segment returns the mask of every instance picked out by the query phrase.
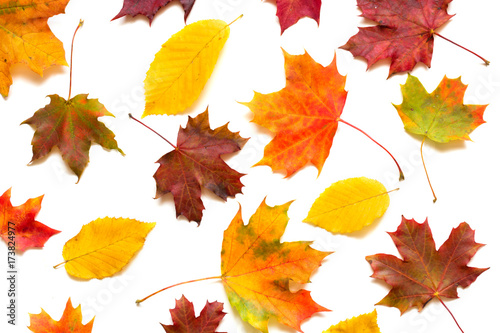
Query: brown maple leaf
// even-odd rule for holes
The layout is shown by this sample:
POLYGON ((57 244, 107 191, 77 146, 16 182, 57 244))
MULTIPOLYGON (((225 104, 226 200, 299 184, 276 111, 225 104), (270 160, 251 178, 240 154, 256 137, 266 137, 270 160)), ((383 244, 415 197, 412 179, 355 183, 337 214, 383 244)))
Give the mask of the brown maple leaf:
POLYGON ((60 232, 45 225, 35 220, 36 217, 41 208, 41 204, 43 196, 27 200, 23 205, 13 207, 10 200, 11 196, 11 189, 8 189, 0 198, 0 235, 9 246, 9 252, 13 248, 18 251, 23 251, 35 247, 43 247, 46 241, 52 236, 60 232))
POLYGON ((30 314, 30 326, 28 327, 32 332, 39 333, 66 333, 70 332, 77 333, 92 333, 93 319, 83 326, 82 319, 81 306, 73 308, 70 297, 67 302, 65 310, 60 320, 58 321, 53 320, 42 308, 41 314, 30 314))
MULTIPOLYGON (((138 15, 145 15, 149 20, 150 25, 154 17, 159 10, 174 0, 124 0, 123 6, 119 13, 111 20, 114 20, 120 18, 127 15, 134 17, 138 15)), ((186 20, 196 0, 179 0, 183 8, 185 13, 184 18, 186 20)))
POLYGON ((470 260, 483 245, 474 241, 474 232, 467 223, 463 222, 458 227, 453 229, 449 237, 437 251, 427 220, 422 225, 413 220, 408 220, 403 217, 401 223, 396 232, 389 233, 403 259, 387 254, 378 254, 366 257, 374 272, 373 277, 384 281, 393 287, 390 291, 377 305, 383 305, 396 307, 403 313, 412 307, 417 307, 419 311, 431 300, 435 297, 443 303, 442 298, 458 298, 457 291, 458 286, 465 288, 475 281, 480 274, 488 269, 471 267, 467 266, 470 260))
POLYGON ((167 333, 220 333, 215 331, 225 314, 222 310, 223 308, 223 304, 219 302, 215 302, 209 303, 208 301, 198 317, 195 316, 193 304, 189 301, 183 295, 180 300, 176 300, 176 304, 175 308, 170 310, 173 322, 173 325, 169 325, 161 324, 167 333))
POLYGON ((45 69, 54 65, 67 65, 63 45, 52 33, 47 23, 48 17, 63 13, 69 0, 0 0, 0 94, 7 97, 12 80, 10 69, 12 65, 20 63, 28 66, 33 71, 42 76, 45 69))
MULTIPOLYGON (((430 68, 435 35, 450 41, 435 31, 453 16, 447 13, 448 6, 451 0, 357 0, 358 5, 362 12, 362 16, 370 20, 377 22, 376 26, 359 28, 359 32, 340 48, 350 51, 355 56, 360 56, 366 59, 368 63, 368 68, 381 59, 390 58, 391 62, 389 76, 395 73, 411 71, 417 63, 421 62, 430 68)), ((472 53, 482 59, 485 63, 490 64, 487 60, 453 42, 452 43, 472 53)))
MULTIPOLYGON (((243 185, 240 180, 242 174, 229 167, 220 156, 238 151, 244 146, 248 139, 242 137, 237 133, 229 131, 227 124, 213 130, 209 126, 208 109, 194 118, 189 117, 188 122, 185 128, 181 127, 178 133, 177 146, 165 139, 174 149, 163 156, 157 161, 160 165, 154 175, 157 184, 156 199, 168 193, 173 193, 177 217, 182 214, 190 221, 201 222, 202 214, 204 207, 201 197, 201 190, 202 186, 210 190, 225 201, 228 196, 234 197, 237 193, 241 193, 243 185)), ((130 115, 133 120, 139 121, 130 115)))

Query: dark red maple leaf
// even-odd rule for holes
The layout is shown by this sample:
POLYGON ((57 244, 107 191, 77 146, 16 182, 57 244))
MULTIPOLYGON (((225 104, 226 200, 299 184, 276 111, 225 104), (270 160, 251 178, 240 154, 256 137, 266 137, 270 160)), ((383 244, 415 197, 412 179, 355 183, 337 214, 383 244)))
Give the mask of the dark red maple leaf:
POLYGON ((219 302, 215 302, 209 303, 208 301, 198 317, 195 317, 193 304, 189 301, 183 295, 180 300, 176 300, 176 304, 175 308, 170 310, 171 315, 172 317, 173 325, 167 325, 161 324, 167 333, 221 333, 219 332, 215 332, 225 314, 222 310, 223 308, 223 304, 219 302))
POLYGON ((419 311, 434 297, 438 298, 442 303, 442 297, 451 298, 458 298, 457 291, 458 286, 465 288, 474 282, 479 275, 487 269, 466 266, 470 260, 483 245, 474 241, 474 232, 467 223, 463 222, 458 227, 453 229, 449 237, 437 251, 427 220, 422 225, 413 220, 408 220, 403 217, 401 223, 396 232, 389 233, 403 259, 387 254, 378 254, 366 257, 374 272, 372 277, 383 280, 393 287, 390 291, 377 305, 383 305, 396 307, 403 313, 412 307, 417 307, 419 311))
POLYGON ((27 200, 23 205, 13 207, 10 200, 11 196, 11 189, 8 189, 0 198, 0 235, 8 245, 10 251, 12 247, 19 251, 23 251, 35 247, 43 247, 46 241, 52 236, 60 232, 45 225, 35 220, 36 217, 41 208, 41 204, 43 196, 27 200))
MULTIPOLYGON (((395 73, 411 71, 417 63, 421 62, 430 68, 434 42, 434 35, 445 38, 434 31, 445 23, 453 16, 447 13, 448 4, 453 0, 357 0, 358 5, 362 12, 362 16, 379 24, 375 26, 359 28, 359 32, 340 48, 350 51, 355 56, 364 57, 368 63, 368 68, 381 59, 391 58, 391 62, 389 76, 395 73)), ((480 58, 488 64, 487 60, 466 49, 480 58)))
MULTIPOLYGON (((234 133, 227 128, 227 124, 213 130, 209 126, 208 109, 194 118, 189 117, 188 122, 185 128, 181 127, 178 133, 177 147, 165 139, 175 149, 163 156, 157 161, 160 165, 154 175, 157 185, 156 199, 168 193, 173 193, 177 217, 182 214, 190 221, 196 221, 199 225, 204 207, 201 197, 201 190, 202 186, 210 190, 225 201, 228 196, 234 197, 237 193, 241 193, 242 184, 240 180, 242 174, 229 167, 219 156, 239 151, 249 139, 240 137, 239 132, 234 133)), ((138 120, 130 116, 133 120, 138 120)))
POLYGON ((277 14, 280 24, 282 33, 288 28, 298 22, 298 20, 304 17, 309 17, 315 20, 319 24, 320 13, 321 5, 322 4, 321 0, 276 0, 277 8, 277 14))
MULTIPOLYGON (((151 25, 151 23, 158 10, 165 6, 174 0, 124 0, 123 6, 121 10, 112 20, 120 18, 127 15, 134 17, 138 15, 143 15, 147 17, 151 25)), ((194 4, 195 0, 179 0, 183 7, 185 13, 184 18, 186 20, 194 4)))

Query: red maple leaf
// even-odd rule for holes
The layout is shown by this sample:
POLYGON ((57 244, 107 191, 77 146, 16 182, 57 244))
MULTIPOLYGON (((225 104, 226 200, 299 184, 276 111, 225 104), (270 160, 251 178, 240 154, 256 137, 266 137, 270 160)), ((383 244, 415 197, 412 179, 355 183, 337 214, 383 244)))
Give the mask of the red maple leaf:
MULTIPOLYGON (((177 146, 165 139, 174 149, 163 156, 157 161, 160 165, 154 175, 157 186, 156 199, 168 193, 173 193, 177 216, 183 215, 190 221, 196 221, 199 225, 204 207, 201 197, 201 190, 202 186, 210 190, 225 201, 228 196, 234 197, 237 193, 241 193, 242 184, 240 180, 242 174, 229 167, 220 156, 238 151, 244 146, 248 139, 241 137, 238 132, 234 133, 227 128, 227 124, 213 130, 209 126, 208 109, 194 118, 189 117, 188 122, 185 128, 181 127, 178 133, 177 146)), ((133 120, 139 121, 130 115, 133 120)))
POLYGON ((215 302, 209 303, 208 301, 198 317, 195 317, 193 304, 189 301, 183 295, 180 300, 176 300, 176 304, 175 308, 170 310, 171 315, 172 317, 173 325, 167 325, 161 324, 167 333, 220 333, 215 331, 225 314, 222 310, 223 308, 223 304, 219 302, 215 302))
POLYGON ((320 13, 321 5, 322 4, 321 0, 276 0, 277 8, 277 14, 280 24, 282 33, 288 28, 298 22, 298 20, 304 17, 309 17, 315 20, 319 24, 320 13))
POLYGON ((77 333, 91 333, 94 319, 90 320, 87 324, 83 325, 82 320, 81 306, 79 305, 75 308, 73 308, 70 297, 69 298, 62 316, 60 320, 58 321, 53 320, 42 308, 41 314, 30 314, 30 326, 28 327, 32 332, 39 333, 66 333, 70 332, 77 333))
MULTIPOLYGON (((411 71, 417 63, 421 62, 430 68, 435 35, 450 41, 434 31, 445 23, 453 16, 447 13, 448 4, 453 0, 357 0, 358 5, 362 12, 362 16, 379 24, 375 26, 359 28, 359 32, 340 48, 350 51, 355 56, 360 56, 366 59, 368 63, 368 68, 381 59, 391 58, 391 62, 389 76, 395 73, 411 71)), ((487 60, 466 49, 480 58, 488 64, 487 60)))
POLYGON ((444 305, 441 297, 452 298, 458 298, 457 291, 458 286, 465 288, 474 282, 479 275, 487 269, 466 266, 470 260, 483 245, 475 242, 474 237, 474 232, 467 223, 463 222, 458 227, 453 229, 449 237, 437 251, 427 220, 422 225, 413 220, 408 220, 403 217, 401 223, 396 232, 389 233, 403 259, 387 254, 378 254, 366 257, 374 272, 373 277, 384 281, 393 287, 390 291, 377 305, 383 305, 396 307, 403 313, 412 307, 417 307, 419 311, 435 296, 444 305))
POLYGON ((27 200, 23 205, 13 207, 10 200, 11 196, 11 189, 8 189, 0 198, 0 235, 8 245, 10 250, 11 245, 15 250, 22 251, 35 247, 43 247, 45 243, 51 236, 60 232, 49 227, 35 220, 35 218, 41 208, 41 203, 44 195, 27 200))
MULTIPOLYGON (((114 20, 120 18, 127 15, 134 17, 138 15, 143 15, 149 19, 150 25, 158 10, 174 0, 124 0, 123 6, 119 13, 111 20, 114 20)), ((179 0, 183 7, 185 13, 184 18, 186 20, 194 4, 195 0, 179 0)))

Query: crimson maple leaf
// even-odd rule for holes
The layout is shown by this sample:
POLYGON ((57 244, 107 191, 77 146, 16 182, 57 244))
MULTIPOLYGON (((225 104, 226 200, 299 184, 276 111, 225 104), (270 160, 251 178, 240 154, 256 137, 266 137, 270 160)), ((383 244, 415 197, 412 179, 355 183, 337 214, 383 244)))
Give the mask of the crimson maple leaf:
MULTIPOLYGON (((151 25, 151 23, 158 10, 165 6, 174 0, 124 0, 123 6, 119 13, 111 20, 114 20, 120 18, 127 15, 134 17, 138 15, 143 15, 147 17, 151 25)), ((185 13, 184 18, 186 20, 194 4, 195 0, 179 0, 183 7, 185 13)))
POLYGON ((427 220, 422 225, 413 220, 408 220, 403 217, 401 223, 396 232, 389 233, 403 259, 387 254, 378 254, 366 257, 374 272, 372 277, 383 280, 393 287, 389 293, 376 305, 383 305, 396 307, 403 313, 412 307, 417 307, 419 311, 434 297, 442 302, 442 297, 451 298, 458 298, 457 291, 458 286, 465 288, 475 281, 480 274, 488 269, 471 267, 467 266, 470 260, 483 245, 474 241, 474 232, 467 223, 463 222, 458 227, 453 229, 449 237, 437 251, 427 220))
POLYGON ((175 308, 170 310, 171 315, 172 317, 173 325, 167 325, 161 324, 167 333, 220 333, 215 331, 225 314, 222 310, 223 308, 223 304, 219 302, 215 302, 209 303, 208 301, 198 317, 195 317, 195 314, 193 304, 189 301, 183 295, 180 300, 176 300, 176 304, 175 308))
MULTIPOLYGON (((228 196, 234 197, 237 193, 241 193, 242 184, 240 180, 242 174, 229 167, 219 156, 239 151, 249 139, 240 137, 239 132, 232 132, 227 128, 227 124, 213 130, 209 126, 208 109, 194 118, 189 117, 188 122, 185 128, 181 127, 178 133, 177 146, 165 139, 174 149, 163 156, 157 161, 160 165, 154 175, 157 184, 156 199, 168 193, 173 193, 177 217, 182 214, 190 221, 200 223, 204 207, 201 197, 201 190, 202 186, 210 190, 225 201, 228 196)), ((130 115, 133 120, 139 121, 130 115)))
MULTIPOLYGON (((389 76, 395 73, 411 71, 417 63, 421 62, 430 68, 435 35, 447 39, 435 32, 454 15, 447 14, 447 8, 451 0, 357 0, 358 5, 362 12, 362 16, 379 24, 375 26, 359 28, 359 32, 340 48, 350 51, 355 56, 364 57, 368 63, 368 68, 381 59, 391 58, 391 62, 389 76)), ((488 64, 487 60, 466 49, 480 58, 488 64)))
POLYGON ((13 207, 10 200, 11 196, 11 189, 8 189, 0 198, 0 235, 8 245, 10 251, 12 246, 19 251, 23 251, 35 247, 43 247, 46 241, 52 236, 60 232, 45 225, 35 220, 36 217, 41 208, 41 203, 44 195, 35 198, 29 199, 22 205, 13 207))
POLYGON ((315 20, 319 24, 320 13, 321 5, 322 4, 321 0, 276 0, 277 8, 277 14, 280 24, 282 33, 291 26, 298 22, 298 20, 304 17, 309 17, 315 20))

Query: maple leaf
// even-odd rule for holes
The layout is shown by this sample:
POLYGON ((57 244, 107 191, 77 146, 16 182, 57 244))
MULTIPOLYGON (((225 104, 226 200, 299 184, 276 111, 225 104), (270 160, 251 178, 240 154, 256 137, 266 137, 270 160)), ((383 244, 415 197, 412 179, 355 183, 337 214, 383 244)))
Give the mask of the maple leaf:
MULTIPOLYGON (((247 106, 254 114, 253 122, 265 127, 276 135, 269 144, 265 147, 264 156, 255 166, 262 165, 269 165, 273 171, 285 170, 287 178, 310 162, 317 168, 319 174, 330 152, 333 139, 336 133, 339 121, 346 124, 368 136, 372 140, 390 154, 386 149, 361 130, 340 118, 347 96, 345 89, 346 76, 340 75, 337 69, 335 56, 330 65, 324 67, 313 60, 306 51, 304 55, 292 56, 284 51, 285 61, 286 86, 280 91, 265 95, 256 92, 251 102, 240 103, 247 106)), ((400 173, 400 180, 404 179, 401 169, 392 155, 400 173)))
POLYGON ((437 251, 427 219, 422 225, 413 220, 408 220, 402 217, 402 221, 396 232, 389 233, 403 259, 387 254, 378 254, 366 257, 374 272, 372 277, 383 280, 393 288, 377 305, 384 305, 398 308, 402 314, 412 307, 417 307, 420 312, 430 300, 435 297, 443 303, 442 298, 458 298, 457 291, 458 286, 465 288, 475 281, 480 274, 488 269, 469 267, 468 263, 475 254, 483 245, 474 241, 474 232, 467 223, 463 222, 458 227, 453 229, 449 237, 437 251))
MULTIPOLYGON (((438 143, 445 143, 454 140, 470 140, 469 134, 480 125, 484 123, 483 116, 485 109, 488 105, 463 105, 463 99, 467 86, 462 83, 460 78, 454 79, 450 79, 445 76, 435 90, 430 95, 418 79, 409 74, 406 83, 402 86, 403 102, 399 105, 394 105, 398 113, 404 124, 405 130, 411 133, 424 136, 421 146, 421 154, 423 162, 422 148, 426 137, 438 143)), ((426 173, 428 178, 427 169, 423 161, 426 173)), ((430 184, 433 194, 436 202, 436 197, 430 184)))
POLYGON ((386 189, 383 184, 375 180, 364 177, 358 177, 339 181, 333 184, 328 188, 316 199, 304 221, 305 222, 318 226, 332 233, 350 233, 361 229, 366 226, 370 225, 375 219, 381 217, 385 212, 389 206, 389 193, 386 189))
POLYGON ((10 69, 14 64, 25 64, 33 71, 42 76, 45 69, 55 65, 67 65, 63 45, 52 33, 47 23, 48 17, 63 13, 69 0, 0 0, 0 94, 7 97, 12 80, 10 69))
POLYGON ((298 22, 298 20, 305 17, 309 17, 315 20, 319 25, 320 12, 322 1, 320 0, 276 0, 277 8, 277 14, 281 28, 281 33, 282 33, 291 26, 298 22))
POLYGON ((114 116, 96 99, 88 99, 88 94, 79 94, 67 101, 58 95, 49 95, 51 100, 49 104, 35 112, 33 116, 21 123, 29 124, 36 130, 32 141, 33 155, 31 162, 43 158, 56 146, 59 150, 63 159, 74 173, 80 178, 89 161, 89 151, 92 141, 107 149, 114 149, 123 154, 114 137, 114 133, 96 118, 103 116, 114 116))
MULTIPOLYGON (((111 20, 114 20, 120 18, 126 15, 134 17, 138 15, 142 15, 146 16, 149 20, 150 24, 156 14, 160 9, 168 4, 174 0, 124 0, 123 6, 119 13, 111 20)), ((186 20, 196 0, 179 0, 183 8, 185 13, 184 18, 186 20)))
POLYGON ((45 225, 35 220, 36 217, 41 208, 41 203, 44 195, 35 198, 29 199, 22 205, 13 207, 10 200, 11 196, 11 189, 8 189, 0 198, 0 235, 9 246, 9 252, 12 246, 19 251, 23 251, 35 247, 43 247, 46 241, 52 236, 60 232, 45 225))
POLYGON ((377 323, 377 314, 376 309, 370 313, 363 314, 341 322, 331 327, 322 333, 380 333, 380 329, 377 323))
POLYGON ((290 282, 305 283, 310 282, 311 273, 319 267, 323 259, 332 252, 321 252, 310 247, 311 242, 302 241, 281 243, 280 239, 284 232, 288 221, 287 212, 291 202, 279 206, 269 207, 263 201, 246 226, 242 223, 241 208, 224 233, 221 255, 221 263, 222 281, 231 305, 236 308, 242 319, 263 332, 268 332, 267 328, 269 319, 273 318, 280 322, 301 332, 300 325, 302 321, 310 317, 317 312, 329 310, 315 303, 310 296, 310 292, 302 289, 296 292, 291 292, 289 288, 290 282))
MULTIPOLYGON (((340 48, 350 51, 355 56, 360 56, 366 59, 368 63, 368 68, 378 61, 387 58, 391 59, 389 76, 396 73, 412 70, 417 63, 421 62, 430 68, 435 35, 450 41, 435 31, 453 16, 447 13, 448 5, 453 0, 357 0, 358 5, 362 12, 362 16, 379 24, 375 26, 359 28, 359 32, 340 48)), ((487 60, 453 42, 452 43, 468 51, 481 58, 485 63, 490 64, 487 60)))
POLYGON ((100 279, 112 276, 122 270, 142 247, 148 234, 154 227, 156 223, 145 223, 134 219, 122 218, 111 218, 107 217, 102 219, 97 219, 83 226, 78 234, 65 243, 62 254, 65 261, 53 267, 56 268, 60 265, 64 264, 67 272, 72 276, 88 280, 94 278, 100 279))
POLYGON ((177 114, 184 111, 196 101, 212 73, 217 62, 219 55, 229 36, 230 31, 229 24, 221 20, 201 20, 188 25, 168 39, 157 53, 144 79, 146 105, 142 116, 164 114, 177 114))
MULTIPOLYGON (((156 163, 161 164, 153 176, 157 183, 156 199, 168 193, 173 193, 177 217, 182 214, 190 221, 201 222, 202 214, 204 207, 201 197, 201 190, 202 186, 210 190, 225 201, 228 196, 234 197, 237 193, 241 193, 243 185, 240 180, 242 174, 229 167, 219 156, 239 151, 249 139, 240 137, 239 132, 232 132, 228 129, 227 124, 212 130, 209 125, 208 109, 194 118, 189 117, 186 127, 179 130, 176 146, 164 138, 174 149, 160 158, 156 163)), ((140 121, 129 115, 133 119, 142 124, 140 121)))
POLYGON ((42 308, 41 314, 30 314, 30 326, 28 327, 32 332, 39 333, 66 333, 70 332, 77 333, 92 333, 93 319, 83 326, 82 319, 81 306, 79 305, 74 309, 71 302, 71 298, 69 298, 62 316, 60 320, 58 321, 53 320, 42 308))
POLYGON ((161 324, 167 333, 219 333, 215 331, 225 314, 222 310, 223 308, 223 304, 219 302, 215 302, 209 303, 208 301, 198 317, 195 317, 193 304, 189 301, 183 295, 180 300, 176 300, 176 304, 175 308, 170 310, 173 322, 173 325, 167 325, 161 324))

